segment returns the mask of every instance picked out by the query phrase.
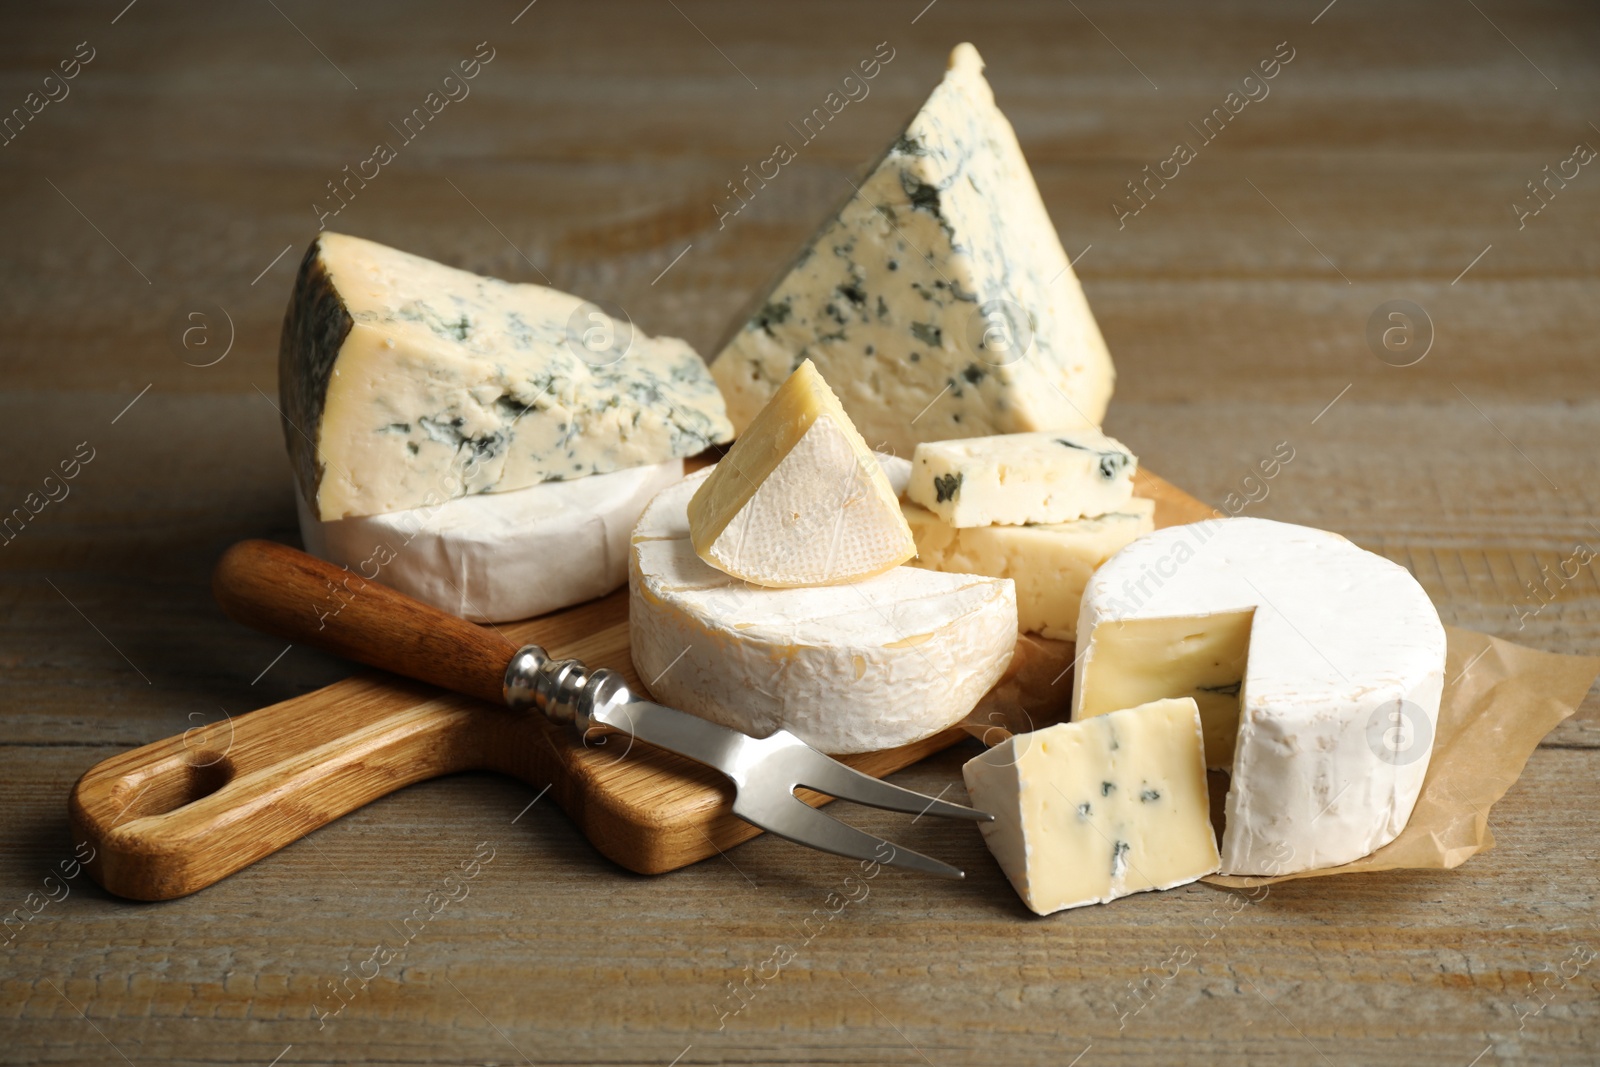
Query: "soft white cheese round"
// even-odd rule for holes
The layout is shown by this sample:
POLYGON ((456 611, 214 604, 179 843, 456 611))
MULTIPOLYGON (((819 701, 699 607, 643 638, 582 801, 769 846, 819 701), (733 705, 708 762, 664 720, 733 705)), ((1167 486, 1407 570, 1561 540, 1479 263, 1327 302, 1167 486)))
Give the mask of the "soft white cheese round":
MULTIPOLYGON (((1330 532, 1254 518, 1227 518, 1159 530, 1128 545, 1092 575, 1081 604, 1078 632, 1083 645, 1074 694, 1074 719, 1159 688, 1168 696, 1214 697, 1233 688, 1215 671, 1232 661, 1238 696, 1237 739, 1225 752, 1207 754, 1212 765, 1232 763, 1221 858, 1224 874, 1272 875, 1339 865, 1362 857, 1392 840, 1408 822, 1427 770, 1443 686, 1446 637, 1435 607, 1409 571, 1330 532)), ((1206 725, 1206 748, 1228 736, 1215 721, 1206 725)))
POLYGON ((631 645, 634 665, 654 699, 759 737, 785 728, 824 752, 843 754, 894 748, 932 735, 962 720, 1005 672, 1018 636, 1014 586, 1011 580, 943 573, 902 566, 861 582, 827 587, 762 588, 735 579, 701 561, 690 542, 687 504, 707 470, 664 490, 647 508, 633 534, 629 568, 631 645))
POLYGON ((543 614, 609 593, 626 582, 629 534, 646 505, 662 489, 683 479, 682 459, 498 493, 486 493, 447 500, 436 506, 320 522, 296 493, 302 539, 308 552, 452 614, 477 622, 513 621, 543 614))

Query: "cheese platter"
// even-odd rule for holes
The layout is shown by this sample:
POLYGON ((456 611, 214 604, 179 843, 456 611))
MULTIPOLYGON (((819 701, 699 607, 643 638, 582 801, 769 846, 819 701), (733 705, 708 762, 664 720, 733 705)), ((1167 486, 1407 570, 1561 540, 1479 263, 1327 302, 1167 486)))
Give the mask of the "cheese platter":
POLYGON ((1429 776, 1446 688, 1447 634, 1432 603, 1409 571, 1332 533, 1214 510, 1140 468, 1134 451, 1100 430, 1116 379, 1108 350, 972 45, 960 44, 922 109, 801 252, 755 299, 711 360, 570 293, 478 275, 351 235, 321 231, 301 259, 280 338, 279 405, 305 549, 245 540, 221 557, 212 592, 234 620, 429 684, 371 674, 104 761, 82 777, 69 801, 74 830, 95 849, 87 870, 113 893, 146 900, 191 894, 386 793, 441 774, 492 769, 549 792, 602 853, 629 870, 661 874, 719 853, 765 829, 820 850, 959 877, 962 872, 816 813, 830 798, 973 821, 1024 904, 1041 915, 1199 880, 1307 875, 1371 859, 1405 832, 1429 776), (986 744, 962 772, 975 809, 876 781, 973 734, 986 744))

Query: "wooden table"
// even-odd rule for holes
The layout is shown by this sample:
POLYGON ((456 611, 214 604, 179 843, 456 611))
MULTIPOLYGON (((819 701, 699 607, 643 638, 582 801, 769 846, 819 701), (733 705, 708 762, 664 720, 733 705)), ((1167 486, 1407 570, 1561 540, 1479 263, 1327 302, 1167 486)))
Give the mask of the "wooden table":
MULTIPOLYGON (((970 830, 852 811, 859 825, 967 866, 962 885, 888 872, 822 925, 854 865, 763 838, 716 860, 658 879, 620 873, 527 787, 482 775, 439 781, 391 796, 193 898, 139 906, 46 875, 72 857, 64 797, 78 774, 106 755, 327 684, 350 667, 226 622, 205 588, 211 562, 235 538, 296 536, 275 397, 275 342, 290 275, 335 181, 387 139, 402 147, 329 225, 472 269, 616 300, 642 325, 710 349, 759 279, 781 265, 933 85, 954 42, 977 43, 1099 317, 1121 373, 1108 428, 1170 480, 1219 503, 1282 441, 1295 455, 1248 513, 1330 527, 1412 568, 1449 621, 1559 652, 1600 649, 1600 588, 1593 565, 1535 598, 1527 589, 1583 545, 1600 548, 1599 170, 1590 165, 1534 202, 1527 187, 1600 138, 1595 9, 1579 3, 1285 4, 980 4, 975 0, 763 5, 706 0, 627 4, 326 5, 294 0, 198 8, 114 2, 7 11, 0 108, 64 88, 0 150, 3 508, 10 510, 78 452, 77 476, 1 550, 0 901, 11 915, 0 973, 0 1061, 20 1063, 501 1063, 1466 1064, 1600 1062, 1600 963, 1599 858, 1600 698, 1552 733, 1491 819, 1501 844, 1461 869, 1300 881, 1249 896, 1199 885, 1038 920, 1026 914, 970 830), (716 221, 730 182, 887 40, 895 58, 738 216, 716 221), (1121 224, 1111 205, 1285 41, 1294 58, 1196 157, 1121 224), (482 842, 494 859, 336 1019, 313 1014, 482 842), (477 79, 407 144, 392 129, 462 60, 493 51, 477 79), (1411 346, 1368 344, 1394 300, 1411 301, 1411 346), (74 54, 92 57, 65 86, 44 76, 74 54), (781 944, 796 952, 774 978, 769 960, 781 944)), ((959 780, 960 747, 898 777, 931 793, 959 780)))

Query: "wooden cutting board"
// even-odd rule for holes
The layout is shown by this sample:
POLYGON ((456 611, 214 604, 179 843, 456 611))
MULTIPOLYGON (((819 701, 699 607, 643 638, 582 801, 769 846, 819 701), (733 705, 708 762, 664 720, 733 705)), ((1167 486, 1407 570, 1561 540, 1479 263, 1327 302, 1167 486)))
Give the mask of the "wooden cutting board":
MULTIPOLYGON (((95 849, 88 870, 107 891, 140 900, 172 899, 208 886, 368 802, 412 783, 465 770, 489 770, 511 775, 550 795, 603 854, 625 868, 648 875, 674 870, 730 848, 762 832, 730 814, 732 789, 718 774, 692 761, 614 736, 588 747, 540 715, 520 713, 379 672, 366 672, 305 695, 113 757, 91 768, 76 784, 68 804, 75 835, 95 849)), ((604 598, 530 621, 495 627, 511 646, 539 643, 556 656, 618 670, 642 693, 629 653, 625 589, 604 598)), ((1071 645, 1030 641, 1029 649, 1052 644, 1053 663, 1020 654, 1002 684, 1042 711, 1063 717, 1071 690, 1056 662, 1071 663, 1071 645)), ((915 744, 888 751, 842 757, 846 763, 879 777, 903 768, 969 735, 956 726, 915 744)), ((1135 491, 1156 500, 1157 528, 1214 516, 1217 512, 1155 476, 1140 470, 1135 491)), ((832 798, 801 791, 802 798, 819 806, 832 798)))

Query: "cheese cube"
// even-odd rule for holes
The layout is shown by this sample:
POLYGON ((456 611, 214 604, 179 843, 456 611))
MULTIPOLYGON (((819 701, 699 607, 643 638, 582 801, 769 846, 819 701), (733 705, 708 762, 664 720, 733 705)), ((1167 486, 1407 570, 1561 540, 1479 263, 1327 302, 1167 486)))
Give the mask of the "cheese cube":
POLYGON ((728 574, 760 586, 781 587, 830 585, 862 580, 898 566, 913 556, 915 547, 892 485, 812 362, 805 360, 771 399, 689 501, 690 536, 697 554, 706 562, 728 574))
POLYGON ((1220 854, 1211 824, 1198 709, 1190 699, 1167 699, 1013 737, 965 763, 963 774, 973 805, 994 815, 994 821, 980 824, 985 842, 1028 908, 1041 915, 1153 889, 1169 889, 1218 871, 1220 854))
POLYGON ((1124 502, 1117 511, 1097 517, 1061 523, 1018 526, 953 527, 920 505, 902 501, 902 509, 915 539, 918 554, 912 565, 940 571, 1013 579, 1016 587, 1020 631, 1058 640, 1075 641, 1082 594, 1092 573, 1120 549, 1153 529, 1154 500, 1135 497, 1124 502))
POLYGON ((1137 460, 1124 445, 1094 429, 1068 432, 1010 434, 918 444, 907 496, 956 528, 968 528, 996 524, 1060 523, 1115 511, 1131 498, 1137 460))

